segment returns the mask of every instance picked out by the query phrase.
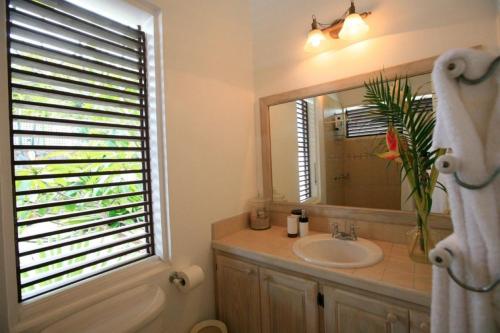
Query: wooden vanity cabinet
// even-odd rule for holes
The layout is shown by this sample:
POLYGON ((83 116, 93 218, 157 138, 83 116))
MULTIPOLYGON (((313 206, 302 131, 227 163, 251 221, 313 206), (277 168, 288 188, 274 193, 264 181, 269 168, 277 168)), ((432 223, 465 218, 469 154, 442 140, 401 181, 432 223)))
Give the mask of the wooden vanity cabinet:
POLYGON ((261 333, 260 308, 260 297, 259 268, 255 265, 223 256, 216 256, 216 263, 217 288, 218 308, 218 317, 227 325, 229 332, 240 333, 261 333))
POLYGON ((410 333, 430 333, 430 317, 428 313, 421 312, 417 311, 410 311, 410 333))
POLYGON ((260 268, 261 308, 262 333, 274 333, 278 332, 295 333, 318 333, 318 307, 317 303, 318 285, 316 282, 286 274, 281 273, 264 268, 260 268))
POLYGON ((327 286, 323 288, 324 294, 324 307, 325 329, 325 333, 409 333, 409 310, 405 308, 401 307, 342 290, 327 286))
POLYGON ((369 292, 336 286, 329 283, 321 284, 311 279, 298 276, 294 273, 276 270, 223 255, 216 254, 216 263, 218 318, 226 323, 230 333, 364 333, 429 333, 429 315, 425 310, 400 300, 392 301, 369 292))

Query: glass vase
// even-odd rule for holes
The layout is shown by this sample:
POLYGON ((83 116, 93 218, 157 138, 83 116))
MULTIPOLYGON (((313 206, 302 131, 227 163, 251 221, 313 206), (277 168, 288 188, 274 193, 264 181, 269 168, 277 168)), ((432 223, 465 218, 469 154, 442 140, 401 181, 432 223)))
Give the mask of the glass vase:
POLYGON ((431 234, 427 228, 421 226, 417 226, 406 233, 408 253, 411 259, 415 262, 419 263, 430 264, 429 258, 428 257, 429 251, 433 248, 435 244, 432 238, 431 234))

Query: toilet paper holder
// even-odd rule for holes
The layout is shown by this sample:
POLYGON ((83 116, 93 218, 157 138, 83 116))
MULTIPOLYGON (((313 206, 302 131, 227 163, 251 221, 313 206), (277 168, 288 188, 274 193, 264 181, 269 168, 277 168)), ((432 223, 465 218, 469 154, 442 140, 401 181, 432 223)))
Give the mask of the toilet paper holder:
MULTIPOLYGON (((483 293, 488 292, 492 290, 499 284, 500 284, 500 279, 498 279, 492 283, 488 285, 481 287, 476 287, 470 286, 458 278, 451 269, 449 265, 446 268, 448 273, 452 280, 464 289, 475 292, 483 293)), ((434 259, 437 263, 441 263, 445 260, 439 256, 438 256, 434 259)), ((446 248, 445 249, 453 258, 453 253, 450 249, 446 248)))
POLYGON ((202 268, 196 265, 192 265, 183 269, 179 269, 170 273, 169 278, 169 282, 173 284, 180 292, 186 293, 192 290, 200 285, 204 281, 205 275, 202 268))
POLYGON ((171 273, 169 277, 169 282, 175 284, 179 284, 183 286, 187 283, 186 282, 180 275, 179 272, 175 271, 171 273))

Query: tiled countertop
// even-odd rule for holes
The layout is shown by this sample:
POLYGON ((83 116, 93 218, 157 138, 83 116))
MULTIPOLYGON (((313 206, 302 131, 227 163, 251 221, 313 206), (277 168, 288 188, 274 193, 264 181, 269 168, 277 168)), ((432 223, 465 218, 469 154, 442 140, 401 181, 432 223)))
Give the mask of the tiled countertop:
POLYGON ((299 238, 287 238, 286 229, 281 227, 273 226, 270 230, 256 231, 249 229, 242 230, 220 239, 213 241, 213 247, 221 251, 292 271, 313 276, 322 279, 396 298, 424 306, 430 306, 432 270, 430 265, 414 263, 409 257, 405 245, 381 241, 372 241, 380 246, 384 253, 384 260, 373 266, 356 269, 342 269, 322 267, 308 263, 293 254, 292 249, 293 243, 299 238))

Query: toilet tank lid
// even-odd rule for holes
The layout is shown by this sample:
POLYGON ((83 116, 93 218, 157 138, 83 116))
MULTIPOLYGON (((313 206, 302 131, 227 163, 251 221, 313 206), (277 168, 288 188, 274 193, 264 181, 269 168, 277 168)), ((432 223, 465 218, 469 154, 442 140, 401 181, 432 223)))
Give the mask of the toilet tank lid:
POLYGON ((156 318, 161 312, 165 304, 165 295, 163 291, 159 286, 149 285, 142 285, 111 297, 84 309, 57 322, 44 329, 42 333, 64 333, 68 332, 77 333, 99 333, 122 332, 134 332, 147 324, 156 318))

